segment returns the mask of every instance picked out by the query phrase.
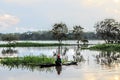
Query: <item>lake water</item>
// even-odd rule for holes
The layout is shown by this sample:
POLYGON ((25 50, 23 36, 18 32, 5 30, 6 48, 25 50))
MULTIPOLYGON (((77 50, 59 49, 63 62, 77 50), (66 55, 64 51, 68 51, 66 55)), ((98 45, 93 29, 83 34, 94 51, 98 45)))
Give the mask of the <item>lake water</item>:
MULTIPOLYGON (((45 40, 42 40, 38 41, 16 41, 19 42, 30 42, 37 43, 35 42, 40 43, 58 43, 58 41, 54 40, 55 41, 51 40, 52 41, 45 40)), ((101 40, 89 40, 89 44, 98 44, 105 43, 105 41, 101 40)), ((77 40, 63 40, 62 43, 69 44, 76 44, 77 40)), ((8 42, 4 41, 0 41, 0 44, 6 44, 8 42)), ((83 43, 81 42, 80 42, 81 44, 83 43)))
MULTIPOLYGON (((95 56, 100 54, 101 53, 103 52, 99 51, 95 51, 85 50, 81 50, 80 52, 83 56, 85 60, 86 61, 79 62, 78 65, 65 66, 59 67, 42 68, 38 67, 33 68, 25 67, 17 67, 13 68, 6 66, 0 65, 0 80, 120 80, 120 66, 119 62, 115 63, 115 62, 110 65, 98 63, 95 56)), ((35 55, 39 55, 44 54, 48 56, 52 56, 53 54, 53 52, 57 52, 58 48, 59 47, 28 47, 23 48, 16 47, 18 48, 11 48, 18 51, 16 53, 8 54, 4 54, 3 55, 2 50, 6 50, 6 48, 0 48, 0 57, 4 57, 9 56, 13 57, 18 56, 35 55)), ((68 59, 69 60, 73 60, 73 55, 74 55, 77 48, 76 46, 67 46, 68 50, 66 54, 69 56, 68 59)), ((62 50, 64 50, 65 46, 64 47, 63 45, 62 50)))

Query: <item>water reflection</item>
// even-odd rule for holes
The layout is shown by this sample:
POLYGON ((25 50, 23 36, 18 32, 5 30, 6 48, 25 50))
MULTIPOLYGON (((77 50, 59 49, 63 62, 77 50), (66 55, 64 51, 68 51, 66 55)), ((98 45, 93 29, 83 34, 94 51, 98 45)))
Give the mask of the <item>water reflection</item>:
POLYGON ((55 50, 57 51, 53 51, 53 57, 56 58, 57 58, 57 55, 61 55, 59 56, 61 57, 63 61, 68 61, 68 57, 67 53, 69 49, 70 48, 65 47, 60 45, 61 46, 57 46, 59 47, 55 50))
POLYGON ((62 66, 57 66, 55 67, 58 75, 60 75, 60 74, 62 71, 62 66))
POLYGON ((41 71, 49 72, 53 72, 54 68, 54 67, 41 68, 40 66, 36 66, 24 65, 6 65, 4 64, 1 66, 6 67, 11 71, 13 69, 17 69, 28 70, 34 72, 34 71, 38 71, 43 72, 41 71))
MULTIPOLYGON (((5 66, 0 67, 1 73, 0 72, 1 77, 0 79, 3 80, 10 80, 5 78, 9 77, 13 77, 14 79, 15 80, 25 80, 23 79, 30 80, 37 80, 35 79, 41 80, 42 77, 42 80, 55 80, 53 79, 60 80, 93 80, 120 80, 120 69, 119 54, 118 52, 100 51, 99 53, 99 51, 81 50, 80 49, 80 54, 84 57, 86 61, 78 63, 78 65, 76 66, 73 65, 71 66, 53 67, 41 68, 38 66, 21 66, 23 65, 17 66, 9 66, 3 65, 5 66), (112 61, 110 62, 108 62, 109 57, 110 58, 112 58, 112 61), (22 74, 25 76, 21 78, 22 75, 20 75, 22 74), (86 59, 89 57, 89 60, 86 59), (89 65, 88 63, 89 61, 89 65), (9 71, 8 69, 9 67, 9 71), (14 76, 15 75, 17 76, 14 76)), ((29 48, 29 51, 32 50, 37 52, 37 50, 39 54, 40 53, 39 51, 43 52, 46 51, 45 53, 49 55, 50 52, 51 56, 53 55, 52 52, 58 50, 58 47, 53 47, 55 48, 29 48)), ((77 49, 77 47, 68 47, 67 46, 68 50, 66 53, 68 56, 68 58, 72 57, 75 53, 77 49)), ((62 48, 62 52, 64 52, 64 47, 65 49, 64 45, 62 48)), ((24 51, 27 49, 23 49, 24 51)), ((37 54, 32 54, 35 55, 37 54)))
POLYGON ((17 57, 18 55, 17 56, 18 50, 15 50, 17 49, 10 47, 6 47, 8 48, 3 48, 1 52, 2 54, 1 58, 10 57, 17 57))
POLYGON ((120 66, 120 53, 116 52, 108 51, 102 51, 97 55, 95 56, 97 63, 98 64, 102 65, 102 68, 106 68, 111 69, 112 68, 116 68, 120 66))
POLYGON ((57 49, 53 51, 53 57, 56 58, 58 53, 59 55, 60 53, 62 60, 67 62, 68 61, 73 61, 78 62, 85 61, 85 59, 81 53, 82 50, 81 49, 82 46, 81 45, 77 46, 79 45, 72 47, 72 49, 69 48, 71 47, 65 46, 58 46, 58 48, 57 49), (69 51, 74 50, 71 52, 69 51), (70 57, 71 59, 69 59, 70 57), (73 54, 70 54, 71 53, 73 54), (73 58, 71 58, 71 57, 72 57, 73 58))
POLYGON ((45 72, 54 72, 55 69, 58 75, 60 75, 62 71, 62 66, 49 67, 45 68, 41 68, 40 66, 36 66, 26 65, 16 65, 18 64, 14 65, 16 64, 12 65, 13 64, 10 65, 2 64, 3 67, 7 67, 10 71, 13 69, 19 69, 26 70, 34 72, 34 71, 45 72))
POLYGON ((79 62, 84 61, 85 60, 82 54, 81 53, 81 46, 77 46, 77 48, 75 49, 73 57, 74 61, 79 62))

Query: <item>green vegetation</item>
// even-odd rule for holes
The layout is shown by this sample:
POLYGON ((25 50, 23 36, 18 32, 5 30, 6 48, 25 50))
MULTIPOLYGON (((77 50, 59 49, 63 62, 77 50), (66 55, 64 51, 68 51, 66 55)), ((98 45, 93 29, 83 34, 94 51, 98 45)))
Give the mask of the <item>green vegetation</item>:
POLYGON ((14 43, 4 44, 0 44, 0 47, 40 47, 51 46, 55 46, 66 45, 68 44, 64 44, 52 43, 38 43, 26 42, 22 42, 18 43, 14 43))
POLYGON ((93 46, 88 49, 93 50, 97 50, 110 51, 119 51, 120 53, 120 44, 99 44, 94 46, 93 46))
POLYGON ((96 23, 94 27, 95 27, 97 35, 99 36, 97 37, 101 37, 106 43, 120 43, 120 26, 119 28, 120 23, 120 22, 119 22, 114 19, 105 19, 101 21, 96 23))
MULTIPOLYGON (((18 38, 18 39, 15 40, 58 40, 53 37, 53 35, 52 30, 51 32, 49 31, 36 31, 32 32, 34 31, 28 31, 30 32, 18 33, 14 33, 12 34, 18 38)), ((101 40, 101 38, 100 37, 96 37, 98 36, 93 32, 83 32, 83 36, 82 37, 89 40, 97 40, 97 39, 101 40)), ((73 33, 70 33, 66 34, 67 38, 63 38, 63 40, 75 40, 74 36, 73 38, 74 34, 73 33)), ((3 33, 1 34, 0 32, 0 40, 3 41, 3 37, 7 36, 8 34, 9 36, 9 33, 5 33, 7 34, 3 33)), ((71 32, 73 31, 68 31, 71 32)), ((12 38, 11 36, 10 38, 12 38)))
POLYGON ((62 40, 67 39, 67 35, 68 31, 67 25, 63 23, 57 23, 53 25, 53 29, 51 30, 52 32, 53 37, 57 40, 60 42, 58 43, 62 43, 62 40))
POLYGON ((30 65, 31 66, 45 64, 54 64, 55 63, 55 59, 51 57, 48 57, 44 55, 39 55, 41 56, 27 56, 23 57, 11 58, 6 58, 1 60, 1 64, 9 66, 9 65, 14 66, 18 66, 22 65, 26 66, 30 65))

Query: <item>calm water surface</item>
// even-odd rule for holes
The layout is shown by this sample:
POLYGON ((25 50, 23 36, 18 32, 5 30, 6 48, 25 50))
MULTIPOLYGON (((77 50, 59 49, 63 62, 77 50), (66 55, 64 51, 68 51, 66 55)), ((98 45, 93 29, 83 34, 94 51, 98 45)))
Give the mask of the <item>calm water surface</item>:
MULTIPOLYGON (((19 42, 32 42, 37 43, 35 42, 40 43, 58 43, 58 41, 54 40, 56 41, 51 40, 51 41, 46 40, 34 41, 32 41, 28 40, 30 41, 25 40, 27 41, 16 41, 19 42)), ((103 40, 89 40, 89 44, 98 44, 105 43, 103 40)), ((63 40, 62 43, 69 44, 76 44, 77 40, 63 40)), ((6 44, 8 42, 2 41, 0 41, 0 44, 6 44)), ((82 43, 81 41, 80 43, 82 43)))
MULTIPOLYGON (((81 50, 80 52, 84 57, 86 61, 85 61, 78 63, 78 65, 65 66, 59 67, 41 68, 40 67, 30 68, 25 67, 11 68, 6 66, 0 65, 0 80, 120 80, 120 65, 119 63, 115 63, 110 66, 106 65, 103 65, 97 62, 95 56, 98 55, 99 55, 100 51, 99 51, 81 50)), ((16 56, 36 55, 39 55, 44 54, 48 56, 52 56, 53 54, 53 52, 57 52, 58 47, 31 47, 29 48, 14 48, 12 49, 17 50, 17 53, 9 54, 3 54, 2 51, 3 49, 7 49, 5 48, 0 48, 0 57, 11 56, 11 57, 16 56)), ((75 46, 66 47, 70 50, 67 51, 67 55, 69 56, 68 60, 73 60, 73 56, 75 52, 76 48, 75 46)), ((64 49, 65 47, 63 46, 62 48, 64 49)))

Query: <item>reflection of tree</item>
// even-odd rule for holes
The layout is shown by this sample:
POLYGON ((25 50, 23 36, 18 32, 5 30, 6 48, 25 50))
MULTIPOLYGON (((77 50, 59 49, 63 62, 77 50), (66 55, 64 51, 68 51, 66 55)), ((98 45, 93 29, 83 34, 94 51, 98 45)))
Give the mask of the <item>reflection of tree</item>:
POLYGON ((2 55, 5 57, 17 57, 17 55, 15 55, 19 52, 15 49, 10 47, 8 48, 6 48, 2 50, 2 55))
POLYGON ((55 51, 57 52, 53 52, 53 56, 56 57, 58 53, 59 55, 60 53, 62 60, 63 61, 68 61, 68 57, 66 53, 67 53, 68 49, 67 47, 62 47, 64 46, 59 45, 57 50, 55 51))
POLYGON ((42 71, 49 72, 53 72, 54 68, 54 67, 41 68, 40 66, 35 66, 25 65, 27 66, 23 65, 2 65, 8 67, 10 71, 11 70, 16 68, 17 69, 27 70, 32 71, 32 72, 36 70, 40 72, 44 72, 42 71))
POLYGON ((118 63, 120 63, 120 53, 108 51, 103 51, 101 52, 97 55, 95 57, 98 64, 107 65, 105 66, 110 66, 114 65, 118 63))
MULTIPOLYGON (((58 46, 58 48, 56 52, 54 50, 53 55, 56 59, 56 57, 57 55, 60 50, 61 57, 63 62, 68 62, 68 57, 70 56, 67 55, 67 51, 70 50, 66 47, 62 46, 58 46)), ((81 48, 77 46, 77 48, 75 50, 73 57, 73 61, 78 62, 85 61, 85 60, 82 54, 81 53, 81 48)))
POLYGON ((73 56, 74 61, 79 62, 83 61, 84 59, 83 55, 79 52, 81 52, 81 49, 79 47, 79 45, 75 51, 74 55, 73 56))

